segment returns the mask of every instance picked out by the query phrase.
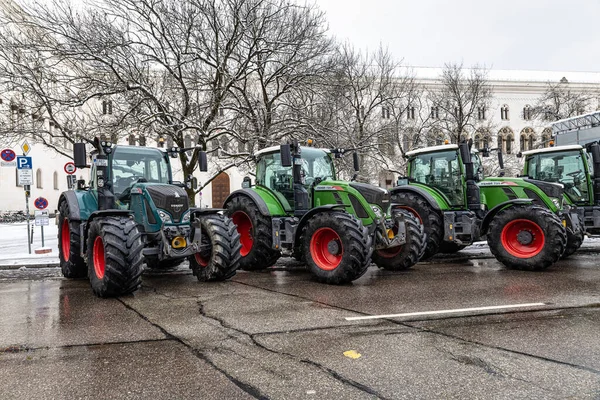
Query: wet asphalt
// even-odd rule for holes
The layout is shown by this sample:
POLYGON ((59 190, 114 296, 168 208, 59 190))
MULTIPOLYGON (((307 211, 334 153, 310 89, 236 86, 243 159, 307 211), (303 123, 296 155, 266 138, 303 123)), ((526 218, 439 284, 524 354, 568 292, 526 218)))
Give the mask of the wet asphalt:
POLYGON ((86 280, 64 280, 57 268, 0 269, 0 399, 122 398, 193 399, 359 399, 374 398, 391 399, 470 398, 501 399, 600 399, 600 253, 585 250, 543 272, 506 271, 485 249, 465 255, 441 256, 402 272, 380 271, 373 265, 363 277, 348 286, 327 286, 313 281, 301 264, 286 260, 263 272, 239 272, 230 282, 198 283, 185 266, 168 272, 146 272, 142 288, 133 295, 109 300, 94 297, 86 280), (345 318, 436 311, 450 309, 448 313, 354 321, 345 318), (519 308, 461 311, 453 310, 495 306, 535 304, 519 308))

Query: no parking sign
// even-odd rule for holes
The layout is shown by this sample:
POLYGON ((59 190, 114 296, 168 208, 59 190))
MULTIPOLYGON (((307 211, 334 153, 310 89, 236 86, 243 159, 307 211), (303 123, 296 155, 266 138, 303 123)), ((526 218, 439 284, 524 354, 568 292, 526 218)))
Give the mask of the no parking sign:
POLYGON ((34 202, 35 207, 41 210, 45 209, 48 205, 48 200, 42 197, 38 197, 34 202))

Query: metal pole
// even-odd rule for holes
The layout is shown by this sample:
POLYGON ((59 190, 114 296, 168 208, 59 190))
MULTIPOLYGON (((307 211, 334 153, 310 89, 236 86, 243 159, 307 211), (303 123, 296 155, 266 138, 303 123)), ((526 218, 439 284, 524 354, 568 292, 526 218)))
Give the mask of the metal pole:
POLYGON ((46 246, 44 244, 44 227, 45 226, 41 225, 41 231, 42 247, 46 246))
POLYGON ((31 244, 32 234, 30 237, 30 229, 29 208, 28 201, 29 197, 27 194, 27 190, 26 192, 26 213, 27 225, 28 241, 27 239, 28 245, 28 250, 30 255, 31 253, 31 244))

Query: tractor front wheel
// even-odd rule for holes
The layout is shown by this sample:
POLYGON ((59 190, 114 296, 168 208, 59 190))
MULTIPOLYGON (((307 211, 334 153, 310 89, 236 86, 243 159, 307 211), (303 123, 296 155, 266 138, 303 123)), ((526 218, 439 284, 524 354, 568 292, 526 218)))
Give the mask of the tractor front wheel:
POLYGON ((74 221, 69 219, 69 208, 67 202, 63 200, 59 207, 58 230, 59 256, 61 270, 64 277, 69 278, 82 278, 87 276, 87 269, 85 264, 85 260, 81 257, 80 250, 81 245, 80 240, 80 221, 74 221))
POLYGON ((235 275, 241 256, 240 252, 242 245, 240 242, 240 236, 233 221, 229 218, 220 214, 202 215, 194 222, 196 234, 200 234, 201 251, 189 257, 189 263, 194 275, 201 281, 221 281, 230 278, 235 275))
POLYGON ((348 213, 340 212, 329 212, 315 215, 308 221, 304 237, 304 255, 308 268, 316 279, 321 282, 331 284, 341 284, 350 282, 362 276, 370 265, 372 250, 372 240, 367 230, 358 219, 348 213))
POLYGON ((508 268, 524 270, 544 270, 560 259, 565 249, 566 243, 566 231, 558 217, 547 209, 539 206, 512 206, 499 212, 492 220, 487 238, 488 244, 493 255, 508 268))
POLYGON ((423 197, 417 194, 409 192, 398 192, 392 196, 391 203, 395 204, 400 208, 407 210, 420 220, 423 226, 426 237, 426 244, 424 252, 420 259, 425 260, 430 258, 440 251, 440 246, 443 241, 444 227, 442 217, 437 210, 433 209, 423 197))
MULTIPOLYGON (((374 251, 372 258, 373 262, 380 268, 397 271, 409 269, 418 262, 421 254, 425 245, 425 240, 423 226, 417 218, 411 213, 402 209, 395 209, 393 212, 395 218, 403 218, 406 229, 406 240, 405 244, 387 249, 382 249, 374 251)), ((398 222, 396 222, 396 229, 394 229, 394 234, 398 234, 397 230, 398 222)))
POLYGON ((251 271, 265 269, 275 264, 280 256, 280 252, 271 248, 273 243, 271 218, 263 215, 262 214, 253 200, 245 196, 236 196, 226 204, 226 212, 228 217, 232 219, 240 236, 241 248, 240 252, 241 256, 239 269, 251 271))
POLYGON ((567 242, 565 250, 561 257, 563 259, 568 257, 576 252, 581 246, 584 240, 584 233, 581 229, 576 232, 573 232, 569 229, 567 229, 567 242))
POLYGON ((128 217, 116 216, 108 216, 93 220, 90 225, 87 244, 87 254, 88 274, 93 292, 100 297, 112 297, 132 293, 141 285, 141 276, 143 269, 143 257, 142 253, 143 247, 142 236, 134 220, 128 217))

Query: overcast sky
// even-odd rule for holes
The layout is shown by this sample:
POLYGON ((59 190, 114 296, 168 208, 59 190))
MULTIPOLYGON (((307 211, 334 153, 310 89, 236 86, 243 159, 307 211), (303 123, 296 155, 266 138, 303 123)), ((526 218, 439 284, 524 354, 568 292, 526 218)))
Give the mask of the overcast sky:
POLYGON ((600 0, 503 0, 499 1, 477 0, 314 0, 320 8, 327 13, 331 32, 339 39, 346 39, 360 48, 376 49, 380 43, 389 48, 394 56, 413 66, 442 66, 447 62, 464 62, 466 67, 476 63, 496 69, 519 69, 565 71, 600 71, 600 0))

